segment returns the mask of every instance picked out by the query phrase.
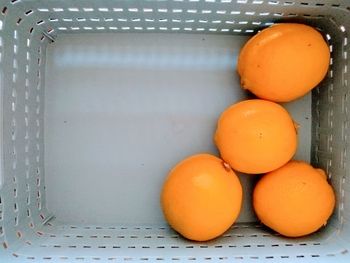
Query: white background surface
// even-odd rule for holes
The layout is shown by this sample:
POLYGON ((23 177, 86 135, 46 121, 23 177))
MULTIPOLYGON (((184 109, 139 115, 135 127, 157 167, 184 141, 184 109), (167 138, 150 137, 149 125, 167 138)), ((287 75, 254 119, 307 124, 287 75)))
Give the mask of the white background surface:
MULTIPOLYGON (((162 184, 169 170, 180 160, 195 153, 206 152, 218 154, 212 140, 217 119, 225 108, 247 96, 239 86, 239 80, 235 70, 238 52, 248 37, 236 36, 169 34, 95 34, 61 35, 47 50, 47 64, 45 100, 45 143, 47 199, 49 209, 62 221, 73 223, 104 224, 155 224, 164 222, 159 203, 159 197, 162 184)), ((301 126, 299 133, 299 149, 295 159, 310 160, 311 118, 311 95, 300 100, 286 105, 293 117, 301 126)), ((252 211, 250 193, 256 177, 243 175, 241 179, 244 188, 245 198, 239 222, 249 222, 256 220, 252 211)))

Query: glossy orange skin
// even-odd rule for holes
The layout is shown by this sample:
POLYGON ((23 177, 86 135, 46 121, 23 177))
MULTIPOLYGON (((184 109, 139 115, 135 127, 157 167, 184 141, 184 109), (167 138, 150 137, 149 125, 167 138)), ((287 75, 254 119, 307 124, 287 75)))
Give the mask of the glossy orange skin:
POLYGON ((286 102, 294 100, 303 96, 320 83, 327 73, 330 61, 330 53, 329 46, 318 31, 308 25, 289 23, 277 24, 263 30, 254 36, 245 44, 240 53, 238 61, 238 72, 241 78, 241 84, 243 88, 248 90, 260 98, 278 102, 286 102))
POLYGON ((239 214, 242 202, 242 188, 239 179, 232 170, 227 165, 225 166, 222 160, 212 155, 206 154, 199 154, 190 157, 182 161, 171 170, 164 184, 161 195, 161 204, 165 218, 172 227, 183 236, 191 240, 200 241, 206 241, 217 237, 224 233, 235 221, 239 214))
POLYGON ((253 193, 253 204, 255 212, 262 223, 281 234, 290 237, 298 237, 310 234, 316 231, 324 225, 332 213, 335 205, 335 195, 332 188, 328 183, 324 171, 320 169, 315 169, 310 165, 304 162, 292 161, 279 169, 263 176, 256 186, 253 193))
POLYGON ((265 173, 276 169, 284 165, 292 158, 296 151, 297 147, 297 132, 293 121, 288 112, 281 106, 273 102, 257 99, 252 100, 246 100, 233 105, 224 111, 219 119, 214 139, 222 158, 235 170, 250 174, 256 174, 265 173))

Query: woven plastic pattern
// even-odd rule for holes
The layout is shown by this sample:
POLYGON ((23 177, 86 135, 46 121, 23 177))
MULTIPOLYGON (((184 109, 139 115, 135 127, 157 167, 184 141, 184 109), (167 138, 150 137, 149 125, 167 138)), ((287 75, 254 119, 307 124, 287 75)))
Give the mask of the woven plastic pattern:
POLYGON ((348 167, 350 163, 349 142, 349 59, 350 1, 291 1, 239 0, 200 0, 118 1, 106 0, 102 1, 14 0, 10 1, 0 0, 0 135, 0 262, 77 262, 166 261, 223 261, 312 262, 347 262, 350 258, 350 188, 348 167), (322 232, 305 239, 288 240, 268 234, 259 225, 251 224, 233 227, 229 233, 218 241, 204 245, 185 241, 166 227, 126 226, 73 226, 50 220, 52 216, 46 208, 44 170, 44 139, 43 132, 45 89, 45 52, 47 45, 53 44, 59 33, 106 32, 163 32, 229 34, 251 34, 278 21, 301 21, 317 27, 324 33, 331 47, 332 57, 329 74, 323 86, 313 92, 313 113, 312 160, 314 164, 326 169, 337 194, 337 207, 329 226, 322 232))

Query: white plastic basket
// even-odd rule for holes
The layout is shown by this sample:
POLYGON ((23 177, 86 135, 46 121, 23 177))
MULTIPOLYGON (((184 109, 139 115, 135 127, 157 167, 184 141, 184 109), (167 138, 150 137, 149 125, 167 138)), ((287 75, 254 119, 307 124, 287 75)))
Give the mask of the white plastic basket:
POLYGON ((125 261, 174 262, 350 262, 350 187, 348 175, 349 155, 349 57, 350 1, 270 0, 151 0, 147 1, 95 0, 0 0, 0 106, 1 110, 0 215, 0 262, 121 262, 125 261), (169 169, 178 161, 189 155, 200 152, 216 152, 212 139, 217 117, 229 105, 247 96, 240 88, 235 69, 235 61, 240 48, 250 35, 267 26, 280 21, 295 21, 312 25, 321 30, 331 46, 332 58, 328 76, 314 92, 300 100, 286 105, 300 126, 298 159, 309 160, 315 165, 326 169, 337 196, 336 209, 326 228, 306 238, 288 239, 277 235, 261 226, 252 212, 250 195, 255 177, 240 176, 245 192, 244 206, 239 221, 223 236, 210 242, 198 243, 185 240, 169 228, 163 218, 159 206, 159 191, 169 169))

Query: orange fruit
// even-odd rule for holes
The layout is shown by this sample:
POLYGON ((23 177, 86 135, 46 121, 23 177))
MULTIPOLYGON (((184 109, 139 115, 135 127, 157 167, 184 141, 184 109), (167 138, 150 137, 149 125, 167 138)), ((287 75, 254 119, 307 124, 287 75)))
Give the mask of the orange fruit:
POLYGON ((297 237, 306 235, 314 232, 325 225, 334 208, 335 202, 335 195, 332 188, 328 183, 324 171, 320 169, 316 169, 304 162, 292 161, 277 170, 264 175, 260 181, 258 181, 253 193, 253 205, 256 213, 261 222, 272 229, 285 236, 292 237, 297 237))
POLYGON ((330 49, 320 33, 312 27, 303 24, 285 23, 283 24, 277 24, 263 30, 254 36, 245 44, 240 53, 238 60, 238 72, 241 78, 241 84, 243 88, 250 91, 260 98, 278 102, 287 102, 298 98, 304 95, 316 86, 325 76, 329 67, 330 57, 330 49))
POLYGON ((161 204, 165 218, 174 229, 186 238, 197 241, 205 241, 217 237, 226 231, 235 221, 239 214, 242 201, 242 188, 239 179, 229 166, 220 159, 212 155, 206 154, 198 154, 184 160, 177 165, 171 171, 164 184, 161 195, 161 204))
POLYGON ((273 102, 257 99, 243 101, 233 105, 225 110, 219 118, 214 140, 220 152, 222 159, 230 165, 235 170, 246 173, 253 174, 265 173, 276 169, 284 165, 292 158, 296 151, 297 147, 297 135, 294 123, 288 112, 281 106, 273 102))

